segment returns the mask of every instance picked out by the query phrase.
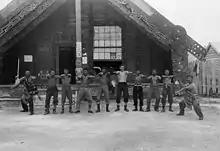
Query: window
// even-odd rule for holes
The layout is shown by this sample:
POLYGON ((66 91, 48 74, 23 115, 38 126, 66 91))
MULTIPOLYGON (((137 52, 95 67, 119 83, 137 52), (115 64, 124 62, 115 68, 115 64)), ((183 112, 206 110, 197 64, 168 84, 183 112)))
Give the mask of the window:
POLYGON ((31 55, 24 55, 24 62, 33 62, 33 56, 31 55))
POLYGON ((94 42, 93 59, 96 60, 121 60, 122 58, 122 32, 120 27, 118 26, 95 26, 94 29, 94 42))

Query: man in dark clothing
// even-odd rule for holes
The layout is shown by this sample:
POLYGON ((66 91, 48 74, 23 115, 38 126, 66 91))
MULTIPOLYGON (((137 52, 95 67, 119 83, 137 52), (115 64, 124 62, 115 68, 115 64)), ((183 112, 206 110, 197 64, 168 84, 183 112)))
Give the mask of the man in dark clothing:
POLYGON ((97 113, 100 112, 100 100, 103 93, 104 93, 105 100, 106 104, 106 112, 110 112, 109 107, 109 89, 110 73, 104 68, 103 67, 102 72, 99 73, 98 76, 99 85, 97 95, 97 109, 96 111, 97 113))
POLYGON ((133 95, 134 105, 135 109, 134 107, 133 111, 138 111, 138 100, 139 98, 139 103, 140 111, 143 111, 143 92, 142 81, 143 77, 146 77, 142 74, 141 74, 139 70, 138 70, 135 75, 135 81, 133 89, 133 95))
POLYGON ((60 77, 62 82, 62 103, 61 114, 65 113, 64 112, 64 106, 66 99, 67 97, 69 101, 69 113, 73 113, 72 108, 72 97, 71 82, 71 74, 69 74, 69 70, 68 69, 64 69, 64 75, 63 73, 60 77))
POLYGON ((45 108, 45 115, 50 114, 50 102, 52 95, 53 97, 53 103, 54 107, 53 109, 53 113, 56 114, 56 108, 58 104, 58 94, 57 81, 59 77, 60 76, 56 76, 55 73, 55 71, 51 71, 51 72, 52 73, 47 75, 48 80, 48 84, 46 92, 45 108))
POLYGON ((179 104, 180 110, 179 114, 176 115, 179 116, 184 116, 186 106, 187 107, 190 109, 194 108, 195 113, 199 116, 199 120, 203 120, 204 118, 203 114, 200 107, 198 94, 197 93, 197 89, 195 83, 193 81, 193 77, 190 75, 188 75, 187 80, 187 84, 181 89, 176 92, 176 94, 183 92, 185 92, 184 96, 184 100, 182 100, 179 104))
POLYGON ((30 71, 26 71, 25 73, 25 77, 23 77, 17 81, 15 85, 11 87, 13 88, 11 89, 18 87, 19 85, 19 84, 23 83, 24 85, 23 97, 22 98, 27 101, 29 105, 30 115, 33 115, 34 113, 34 101, 33 103, 34 96, 38 95, 38 92, 37 87, 35 83, 36 77, 32 76, 31 75, 30 71))
MULTIPOLYGON (((22 109, 20 112, 28 112, 28 103, 25 99, 24 93, 21 97, 21 101, 22 109)), ((19 76, 16 76, 15 79, 16 79, 15 84, 18 84, 20 81, 19 76)))
POLYGON ((158 111, 160 99, 160 93, 158 83, 159 80, 161 80, 161 77, 157 75, 157 73, 155 69, 152 71, 152 75, 147 78, 150 80, 150 88, 148 93, 147 106, 146 112, 150 112, 151 111, 150 107, 151 105, 152 95, 155 99, 156 97, 156 101, 154 109, 156 111, 158 111))
POLYGON ((80 107, 81 101, 85 99, 86 100, 88 101, 88 113, 93 113, 92 108, 92 103, 93 101, 90 87, 89 86, 89 80, 95 78, 95 76, 91 75, 88 74, 88 70, 86 68, 83 70, 83 74, 82 77, 78 77, 81 81, 81 83, 79 91, 77 100, 76 105, 76 112, 74 113, 80 113, 80 107))
POLYGON ((164 84, 162 94, 162 112, 165 112, 165 109, 167 97, 168 97, 169 107, 169 111, 172 112, 173 112, 172 108, 173 100, 173 85, 172 83, 174 75, 173 77, 173 75, 169 75, 169 70, 165 70, 165 75, 162 76, 163 82, 164 84))
POLYGON ((117 90, 117 94, 116 99, 117 107, 115 111, 115 112, 120 111, 121 94, 123 91, 124 103, 125 103, 124 107, 124 111, 129 112, 128 107, 127 109, 128 97, 129 99, 128 89, 127 80, 128 74, 130 74, 133 72, 125 71, 125 67, 123 65, 120 67, 120 71, 117 71, 113 73, 117 74, 118 80, 117 90))

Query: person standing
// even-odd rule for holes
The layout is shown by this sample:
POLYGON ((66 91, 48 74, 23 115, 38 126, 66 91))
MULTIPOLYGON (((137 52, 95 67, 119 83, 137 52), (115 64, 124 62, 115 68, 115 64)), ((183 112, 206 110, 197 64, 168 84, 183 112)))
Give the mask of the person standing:
POLYGON ((135 81, 133 89, 133 93, 134 107, 133 111, 138 111, 138 100, 139 98, 139 103, 140 111, 143 111, 143 93, 142 80, 145 76, 142 74, 141 74, 139 70, 138 70, 135 75, 135 81))
POLYGON ((203 120, 204 118, 204 116, 201 110, 199 102, 199 98, 197 93, 197 89, 195 83, 193 81, 193 76, 189 75, 187 77, 187 84, 181 89, 174 93, 177 94, 182 92, 186 92, 184 94, 184 100, 182 100, 179 104, 180 111, 178 115, 177 113, 177 116, 184 116, 185 112, 185 108, 188 107, 190 109, 192 109, 192 105, 193 106, 195 113, 199 116, 199 120, 203 120))
POLYGON ((52 95, 53 97, 53 106, 54 106, 53 110, 53 114, 56 114, 56 108, 58 104, 58 94, 57 81, 59 77, 60 79, 60 76, 56 76, 55 73, 55 71, 51 71, 51 73, 47 75, 48 80, 48 84, 46 92, 45 108, 45 113, 44 113, 45 115, 50 114, 50 102, 52 95))
POLYGON ((99 85, 97 95, 97 108, 96 113, 100 112, 100 101, 102 94, 104 94, 106 106, 106 112, 110 112, 109 107, 109 87, 108 85, 110 84, 108 84, 110 80, 110 73, 108 72, 107 71, 104 67, 102 70, 103 71, 99 73, 98 76, 99 85))
POLYGON ((155 69, 152 71, 152 75, 147 78, 150 80, 150 88, 148 94, 147 105, 146 112, 150 112, 151 110, 150 108, 151 104, 152 96, 155 97, 156 100, 154 110, 158 112, 159 105, 160 99, 160 93, 158 83, 160 79, 161 81, 161 77, 157 75, 157 71, 155 69))
POLYGON ((170 112, 173 112, 172 108, 173 100, 173 83, 172 85, 173 78, 174 76, 169 74, 169 70, 165 70, 165 75, 162 76, 163 82, 164 86, 163 84, 162 99, 162 111, 160 112, 165 112, 165 109, 167 97, 168 97, 169 109, 170 112))
MULTIPOLYGON (((28 103, 25 98, 25 97, 24 93, 21 97, 21 101, 22 109, 20 112, 28 112, 28 103)), ((15 85, 18 84, 19 84, 20 80, 18 74, 15 78, 16 80, 15 81, 15 85)))
POLYGON ((34 96, 38 95, 38 92, 37 87, 35 83, 36 77, 32 76, 31 75, 30 71, 25 71, 25 76, 16 81, 16 84, 11 87, 13 89, 17 87, 22 83, 24 84, 24 87, 22 99, 27 101, 29 105, 30 115, 33 115, 34 113, 34 96))
POLYGON ((81 101, 85 99, 86 100, 88 101, 88 113, 93 113, 92 108, 91 110, 92 106, 93 99, 92 98, 91 90, 89 87, 89 80, 95 78, 95 76, 91 75, 88 74, 88 70, 85 68, 84 70, 83 68, 83 73, 82 77, 78 77, 81 81, 81 83, 78 96, 76 104, 76 109, 75 113, 80 113, 80 107, 81 101))
POLYGON ((71 74, 69 74, 69 70, 68 69, 64 69, 64 75, 63 73, 60 77, 62 82, 62 103, 61 114, 65 113, 64 112, 64 106, 66 99, 67 97, 69 101, 69 113, 73 113, 72 108, 72 97, 71 82, 71 74))
POLYGON ((116 112, 120 111, 120 107, 121 97, 122 92, 123 92, 124 102, 125 103, 124 106, 124 111, 129 112, 128 108, 127 107, 129 95, 128 93, 128 89, 127 80, 128 74, 130 74, 133 72, 125 71, 125 66, 123 65, 120 66, 120 71, 117 71, 113 73, 117 74, 118 80, 117 90, 116 99, 117 107, 115 111, 116 112))

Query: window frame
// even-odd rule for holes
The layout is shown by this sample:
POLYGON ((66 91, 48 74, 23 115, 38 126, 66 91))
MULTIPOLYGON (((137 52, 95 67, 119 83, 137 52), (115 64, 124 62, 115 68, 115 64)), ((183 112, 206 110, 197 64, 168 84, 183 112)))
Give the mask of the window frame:
POLYGON ((122 41, 122 28, 119 26, 110 26, 96 25, 98 26, 93 26, 94 33, 93 40, 93 60, 98 61, 121 61, 122 59, 122 50, 123 46, 122 41), (102 41, 102 43, 100 46, 100 41, 102 41), (107 42, 107 47, 106 45, 107 42))

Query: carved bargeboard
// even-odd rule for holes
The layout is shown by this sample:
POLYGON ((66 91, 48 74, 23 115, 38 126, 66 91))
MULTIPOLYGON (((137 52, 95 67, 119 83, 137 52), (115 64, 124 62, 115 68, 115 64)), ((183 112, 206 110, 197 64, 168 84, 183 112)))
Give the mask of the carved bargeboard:
MULTIPOLYGON (((13 27, 16 28, 12 31, 16 30, 18 34, 16 34, 11 31, 10 30, 9 36, 11 39, 5 42, 8 42, 6 43, 2 46, 0 48, 1 53, 0 59, 1 66, 0 67, 0 76, 1 76, 3 64, 3 57, 1 57, 2 56, 3 56, 5 51, 6 51, 16 43, 23 37, 26 35, 39 24, 44 20, 51 14, 61 6, 67 0, 44 0, 44 3, 41 3, 41 6, 37 7, 28 17, 21 20, 20 20, 18 28, 17 26, 13 27), (21 31, 22 29, 22 32, 18 32, 21 31), (47 9, 48 8, 50 9, 47 9)), ((7 31, 6 33, 6 38, 7 36, 7 31)))
MULTIPOLYGON (((150 18, 156 17, 156 15, 160 15, 156 10, 152 9, 151 17, 135 4, 135 1, 129 0, 108 0, 111 5, 114 8, 124 15, 128 20, 132 20, 133 21, 140 27, 145 30, 145 32, 150 38, 154 38, 155 39, 161 44, 165 46, 165 48, 172 49, 172 59, 173 71, 179 79, 183 79, 184 75, 188 74, 188 56, 187 52, 189 52, 194 55, 194 56, 200 60, 203 60, 207 52, 205 48, 204 48, 191 38, 187 35, 185 29, 180 26, 174 26, 172 30, 173 31, 164 31, 168 29, 159 29, 150 18)), ((157 20, 157 25, 159 22, 159 20, 157 20)))

